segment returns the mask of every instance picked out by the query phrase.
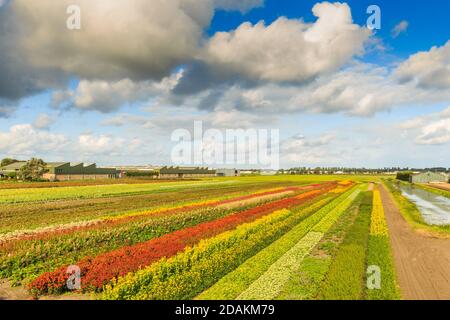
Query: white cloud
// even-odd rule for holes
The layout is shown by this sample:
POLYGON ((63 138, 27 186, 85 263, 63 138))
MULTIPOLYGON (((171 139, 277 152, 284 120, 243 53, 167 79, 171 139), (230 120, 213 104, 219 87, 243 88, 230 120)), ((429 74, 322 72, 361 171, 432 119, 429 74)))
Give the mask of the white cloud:
POLYGON ((55 134, 45 131, 38 130, 29 124, 21 124, 13 126, 6 132, 0 132, 0 152, 13 156, 22 157, 27 157, 34 156, 37 154, 46 154, 50 152, 57 152, 64 149, 67 145, 69 141, 63 134, 55 134))
POLYGON ((405 20, 404 20, 400 22, 391 30, 391 33, 393 38, 397 38, 400 34, 406 32, 409 26, 409 22, 405 20))
POLYGON ((428 52, 420 52, 411 56, 411 57, 401 64, 396 71, 396 76, 402 81, 413 81, 418 85, 425 88, 436 89, 450 90, 450 40, 444 46, 438 47, 432 47, 428 52))
POLYGON ((49 129, 52 124, 53 124, 55 120, 54 117, 51 116, 45 113, 40 113, 33 123, 33 127, 37 129, 49 129))
POLYGON ((3 105, 1 104, 2 102, 0 98, 0 118, 8 118, 15 112, 16 108, 16 106, 7 104, 8 105, 3 105))
POLYGON ((261 5, 261 1, 249 0, 243 2, 235 0, 124 0, 61 0, 56 2, 51 0, 42 0, 35 2, 24 0, 15 0, 12 7, 17 19, 23 26, 24 32, 18 37, 23 49, 27 52, 27 56, 34 66, 42 68, 52 68, 87 79, 119 80, 124 78, 137 79, 159 79, 166 75, 176 66, 190 60, 197 55, 204 29, 208 26, 214 14, 215 6, 230 10, 238 10, 245 11, 255 6, 261 5), (81 9, 81 29, 76 31, 66 29, 66 8, 70 5, 78 5, 81 9))
POLYGON ((408 130, 404 133, 408 136, 409 130, 412 135, 415 135, 414 142, 421 145, 442 145, 450 142, 450 107, 449 107, 440 112, 430 114, 416 117, 405 122, 399 125, 399 129, 408 130))
MULTIPOLYGON (((426 105, 433 103, 450 101, 450 91, 436 91, 418 87, 413 83, 398 83, 388 68, 362 63, 354 63, 353 65, 330 75, 324 75, 306 84, 285 84, 269 83, 250 88, 237 85, 219 89, 220 95, 209 106, 209 110, 231 110, 235 109, 256 113, 262 117, 266 114, 273 114, 307 112, 312 113, 343 113, 355 116, 370 116, 378 112, 389 110, 396 107, 412 104, 416 105, 421 104, 426 105)), ((201 105, 201 100, 192 99, 186 103, 201 105)))
POLYGON ((421 129, 421 133, 416 139, 416 143, 420 144, 433 145, 440 145, 445 144, 450 142, 450 118, 444 119, 436 121, 426 125, 421 129))
POLYGON ((363 45, 370 35, 370 31, 353 23, 349 6, 345 4, 323 2, 315 5, 313 9, 314 15, 318 17, 317 21, 311 25, 299 20, 291 20, 284 18, 280 18, 267 27, 263 21, 255 25, 246 22, 232 32, 218 32, 207 42, 205 57, 209 64, 225 72, 233 72, 253 80, 286 81, 305 81, 327 72, 334 71, 347 62, 355 55, 363 52, 363 45))
MULTIPOLYGON (((299 134, 282 141, 281 146, 281 151, 280 155, 284 164, 288 166, 302 166, 321 165, 327 162, 327 159, 332 159, 332 154, 337 151, 331 151, 330 145, 337 139, 336 133, 326 133, 321 135, 308 137, 299 134)), ((340 160, 345 160, 341 158, 340 160)))
POLYGON ((123 105, 129 103, 133 103, 146 100, 153 96, 163 96, 168 94, 176 84, 181 76, 181 71, 169 77, 163 78, 160 82, 150 81, 135 82, 129 79, 125 79, 113 82, 101 81, 93 81, 81 80, 75 90, 59 91, 54 92, 52 99, 52 105, 55 107, 74 107, 83 110, 95 110, 106 113, 118 110, 123 105))
POLYGON ((45 68, 54 68, 89 79, 119 79, 128 78, 137 79, 160 78, 167 74, 173 67, 195 55, 205 26, 209 24, 213 14, 213 7, 211 1, 176 0, 167 1, 163 0, 98 0, 94 1, 84 0, 63 0, 56 2, 49 0, 30 2, 26 0, 17 0, 12 4, 19 21, 23 23, 25 32, 20 40, 34 66, 45 68), (82 30, 74 31, 66 29, 66 8, 70 5, 79 5, 81 9, 82 30))

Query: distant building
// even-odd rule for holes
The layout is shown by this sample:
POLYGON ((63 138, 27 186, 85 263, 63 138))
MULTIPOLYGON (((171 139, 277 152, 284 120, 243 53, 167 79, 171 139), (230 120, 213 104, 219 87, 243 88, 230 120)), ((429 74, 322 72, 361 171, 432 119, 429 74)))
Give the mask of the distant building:
POLYGON ((170 179, 191 178, 214 177, 216 174, 216 170, 211 170, 207 168, 203 167, 164 167, 159 170, 159 179, 170 179))
POLYGON ((43 178, 52 181, 84 180, 111 179, 118 178, 119 173, 116 169, 112 168, 97 168, 96 164, 92 164, 86 165, 82 163, 73 164, 66 162, 48 162, 47 165, 48 172, 43 175, 43 178))
POLYGON ((129 177, 150 176, 157 178, 159 171, 162 167, 147 165, 143 165, 145 166, 116 166, 112 167, 115 168, 119 173, 119 177, 122 178, 129 177))
POLYGON ((429 172, 426 172, 422 173, 412 174, 409 179, 411 183, 437 183, 441 182, 442 183, 447 182, 449 178, 446 174, 440 173, 429 172))
POLYGON ((240 171, 236 169, 218 169, 216 170, 216 174, 217 176, 226 177, 238 176, 240 175, 240 171))
MULTIPOLYGON (((85 165, 82 163, 72 164, 68 162, 47 162, 47 172, 41 178, 53 181, 82 180, 95 179, 109 179, 118 178, 118 172, 113 168, 97 168, 96 164, 85 165)), ((2 175, 16 174, 28 163, 25 161, 20 161, 1 168, 2 175)))
POLYGON ((266 170, 262 170, 260 171, 260 175, 267 176, 275 175, 277 174, 277 170, 267 169, 266 170))
POLYGON ((24 165, 28 162, 24 161, 19 161, 17 162, 16 162, 0 168, 0 175, 2 176, 6 176, 14 174, 17 174, 24 165))

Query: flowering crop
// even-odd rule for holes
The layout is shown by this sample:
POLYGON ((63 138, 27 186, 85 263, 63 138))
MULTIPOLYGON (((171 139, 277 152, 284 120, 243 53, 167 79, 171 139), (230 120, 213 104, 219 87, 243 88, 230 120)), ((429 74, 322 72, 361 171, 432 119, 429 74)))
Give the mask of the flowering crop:
MULTIPOLYGON (((93 258, 86 258, 77 263, 81 270, 82 278, 82 285, 84 289, 99 289, 110 280, 118 276, 123 276, 129 272, 135 271, 142 267, 149 265, 164 257, 170 257, 181 251, 187 246, 194 245, 202 239, 214 236, 220 233, 234 228, 240 224, 252 221, 279 209, 291 207, 301 204, 310 199, 316 197, 319 193, 314 192, 306 195, 301 199, 294 197, 276 201, 213 221, 202 223, 198 225, 173 232, 143 243, 125 247, 93 258)), ((43 274, 30 284, 30 288, 34 293, 60 292, 65 290, 65 282, 67 278, 66 268, 63 267, 53 272, 43 274)), ((330 184, 322 188, 321 194, 326 192, 334 186, 330 184)))
POLYGON ((190 299, 203 290, 240 265, 249 258, 288 231, 305 219, 305 213, 309 210, 280 210, 253 222, 241 225, 234 230, 223 233, 213 238, 203 240, 197 245, 184 251, 169 259, 163 259, 142 270, 132 273, 113 281, 107 285, 103 294, 103 299, 190 299))
POLYGON ((396 278, 393 260, 391 250, 388 230, 383 207, 379 190, 373 190, 373 209, 371 219, 370 235, 368 244, 367 265, 374 265, 379 267, 381 272, 381 285, 379 289, 366 290, 366 295, 369 300, 393 300, 401 298, 396 278))
POLYGON ((149 210, 126 213, 114 216, 108 216, 86 221, 82 221, 70 224, 47 227, 35 230, 25 230, 4 235, 0 235, 0 244, 13 240, 21 240, 44 239, 54 236, 59 236, 85 230, 92 230, 106 225, 113 226, 120 224, 124 224, 137 219, 147 216, 158 216, 172 214, 208 207, 218 206, 224 204, 243 201, 241 200, 254 199, 269 195, 283 194, 287 191, 297 191, 312 188, 312 186, 306 186, 302 187, 297 187, 277 188, 232 198, 229 197, 197 201, 189 203, 185 203, 169 207, 164 206, 149 210))
POLYGON ((322 218, 318 224, 312 228, 313 229, 273 264, 270 267, 265 273, 249 286, 247 290, 240 294, 236 299, 243 300, 265 300, 272 299, 280 293, 283 287, 288 281, 291 275, 298 267, 304 258, 321 239, 326 231, 328 231, 356 198, 360 191, 359 188, 353 192, 343 201, 332 203, 334 204, 339 203, 334 207, 330 205, 326 215, 318 215, 322 218))
POLYGON ((385 219, 383 206, 381 200, 380 192, 378 190, 374 190, 373 193, 373 209, 371 219, 371 227, 370 234, 373 235, 377 235, 386 236, 388 235, 388 231, 386 221, 385 219))
POLYGON ((234 299, 251 285, 256 280, 267 271, 268 268, 292 247, 320 221, 341 202, 348 198, 352 191, 351 190, 335 199, 335 196, 321 200, 304 209, 304 213, 309 212, 314 213, 308 217, 279 239, 242 264, 236 269, 221 279, 213 286, 198 296, 197 299, 214 299, 225 300, 234 299))
POLYGON ((241 225, 234 230, 226 232, 209 239, 204 240, 192 248, 188 248, 177 255, 168 259, 163 259, 142 270, 132 273, 113 281, 107 285, 103 294, 103 299, 188 299, 217 280, 224 274, 236 267, 250 255, 262 248, 269 242, 283 233, 295 218, 290 210, 283 209, 261 218, 253 222, 241 225))

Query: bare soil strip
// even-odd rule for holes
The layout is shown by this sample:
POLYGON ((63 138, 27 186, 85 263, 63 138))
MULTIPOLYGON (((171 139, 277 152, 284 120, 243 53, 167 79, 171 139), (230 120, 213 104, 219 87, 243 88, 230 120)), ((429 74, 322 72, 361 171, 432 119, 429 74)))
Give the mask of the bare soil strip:
POLYGON ((410 300, 429 300, 434 299, 445 300, 450 299, 450 239, 439 239, 416 232, 412 228, 405 220, 384 186, 380 187, 383 205, 389 230, 397 275, 403 299, 410 300))
POLYGON ((295 192, 292 190, 288 190, 290 191, 285 191, 278 193, 267 195, 262 196, 248 199, 239 201, 231 202, 223 204, 216 206, 219 208, 232 209, 243 206, 248 205, 249 205, 263 201, 268 201, 277 199, 293 193, 295 192))
POLYGON ((11 287, 9 282, 5 280, 0 280, 0 300, 28 300, 32 298, 32 297, 28 292, 23 286, 17 287, 11 287))
POLYGON ((450 191, 450 183, 442 183, 440 184, 427 184, 427 186, 432 187, 438 189, 444 190, 446 191, 450 191))

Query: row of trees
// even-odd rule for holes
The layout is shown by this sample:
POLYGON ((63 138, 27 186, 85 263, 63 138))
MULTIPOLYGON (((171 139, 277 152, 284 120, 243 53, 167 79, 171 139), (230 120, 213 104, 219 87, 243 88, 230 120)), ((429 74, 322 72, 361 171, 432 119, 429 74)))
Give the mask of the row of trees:
MULTIPOLYGON (((8 174, 7 178, 15 178, 19 180, 28 181, 34 181, 41 180, 43 175, 48 171, 46 163, 42 159, 32 158, 16 172, 8 174)), ((0 167, 2 167, 19 162, 17 159, 6 158, 1 160, 0 167)))

